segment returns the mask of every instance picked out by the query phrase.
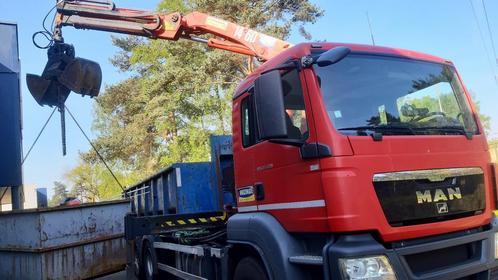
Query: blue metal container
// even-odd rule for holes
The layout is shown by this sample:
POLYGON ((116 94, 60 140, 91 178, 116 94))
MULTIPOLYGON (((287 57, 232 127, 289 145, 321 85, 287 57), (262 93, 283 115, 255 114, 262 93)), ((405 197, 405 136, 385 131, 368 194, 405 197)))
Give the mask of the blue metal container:
POLYGON ((234 181, 233 158, 233 150, 231 137, 224 135, 218 136, 214 135, 210 137, 211 149, 211 157, 212 169, 211 167, 212 176, 215 178, 219 196, 221 195, 219 199, 222 203, 222 207, 229 205, 234 205, 235 201, 234 194, 234 181))
POLYGON ((17 25, 10 23, 0 23, 0 125, 0 134, 2 138, 0 146, 0 187, 13 186, 18 186, 22 185, 22 171, 21 167, 22 151, 22 140, 21 129, 22 129, 21 116, 20 76, 19 75, 20 69, 17 34, 17 25))
POLYGON ((128 189, 127 191, 133 199, 132 211, 140 215, 179 214, 214 211, 218 208, 218 200, 216 187, 211 176, 211 167, 210 163, 177 163, 163 170, 155 175, 128 189))
POLYGON ((135 185, 126 190, 127 195, 132 198, 132 212, 143 216, 152 215, 183 214, 220 211, 227 202, 233 204, 233 195, 226 195, 229 193, 223 187, 225 183, 223 170, 228 170, 233 163, 231 143, 231 138, 228 136, 211 136, 211 162, 187 163, 176 163, 135 185))

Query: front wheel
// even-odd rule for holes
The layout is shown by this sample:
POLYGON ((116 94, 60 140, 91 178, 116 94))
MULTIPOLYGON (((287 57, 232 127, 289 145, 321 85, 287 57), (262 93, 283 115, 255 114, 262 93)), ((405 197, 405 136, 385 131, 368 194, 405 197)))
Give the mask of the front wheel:
POLYGON ((260 261, 253 257, 246 257, 241 259, 235 268, 233 280, 268 280, 263 264, 260 261))

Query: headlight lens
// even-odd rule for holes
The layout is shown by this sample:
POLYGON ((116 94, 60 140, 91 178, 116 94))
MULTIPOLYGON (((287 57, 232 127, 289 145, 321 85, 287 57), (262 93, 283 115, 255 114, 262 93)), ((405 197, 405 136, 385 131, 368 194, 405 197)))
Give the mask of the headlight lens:
POLYGON ((353 258, 343 259, 339 259, 339 263, 342 274, 344 279, 351 280, 396 280, 395 274, 386 256, 371 256, 373 257, 353 258))
POLYGON ((494 253, 495 259, 498 259, 498 232, 494 234, 494 244, 495 248, 494 249, 494 253))

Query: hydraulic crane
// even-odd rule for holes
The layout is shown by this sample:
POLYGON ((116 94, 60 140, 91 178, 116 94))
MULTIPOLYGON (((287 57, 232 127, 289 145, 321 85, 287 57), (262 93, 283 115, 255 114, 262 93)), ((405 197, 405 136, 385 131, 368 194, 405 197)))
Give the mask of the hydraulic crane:
POLYGON ((71 91, 82 95, 97 96, 101 87, 102 75, 100 67, 97 63, 81 58, 76 58, 74 47, 65 43, 62 34, 62 26, 72 26, 79 29, 98 30, 147 37, 153 39, 172 40, 187 39, 206 44, 210 47, 254 57, 261 61, 266 61, 293 46, 290 43, 239 25, 199 12, 193 12, 186 15, 176 12, 168 14, 130 9, 116 8, 112 1, 85 0, 61 0, 56 3, 57 12, 52 37, 52 44, 48 50, 48 62, 41 76, 27 74, 27 80, 28 88, 37 102, 41 105, 57 106, 61 115, 62 144, 64 156, 66 152, 65 141, 65 108, 64 103, 71 91), (199 36, 208 34, 214 36, 206 39, 199 36))
MULTIPOLYGON (((176 12, 168 14, 128 9, 116 8, 112 2, 104 1, 69 1, 59 1, 57 5, 56 30, 60 30, 61 26, 72 26, 76 28, 99 30, 147 37, 154 39, 174 40, 187 39, 204 43, 213 48, 222 49, 232 52, 256 57, 261 60, 268 60, 292 46, 290 43, 239 25, 199 12, 193 12, 186 15, 176 12), (216 37, 206 39, 198 36, 210 33, 216 37)), ((56 33, 56 39, 60 37, 60 33, 56 33)))

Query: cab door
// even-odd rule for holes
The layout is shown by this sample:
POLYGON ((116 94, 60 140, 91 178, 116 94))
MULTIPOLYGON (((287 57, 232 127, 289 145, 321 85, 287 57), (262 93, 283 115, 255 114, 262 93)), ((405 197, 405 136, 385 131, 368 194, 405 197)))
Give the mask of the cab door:
MULTIPOLYGON (((265 211, 275 216, 288 231, 323 231, 327 230, 325 219, 326 215, 321 179, 320 167, 318 158, 310 159, 303 159, 300 146, 283 144, 270 140, 259 140, 252 147, 254 166, 254 187, 259 211, 265 211)), ((316 143, 317 138, 311 106, 303 73, 295 69, 281 75, 287 131, 287 138, 308 143, 316 143)))
POLYGON ((235 183, 238 211, 242 212, 257 211, 256 200, 254 193, 254 171, 255 145, 257 142, 257 134, 253 94, 252 89, 242 94, 234 101, 232 117, 233 121, 232 125, 233 135, 233 144, 235 183))

